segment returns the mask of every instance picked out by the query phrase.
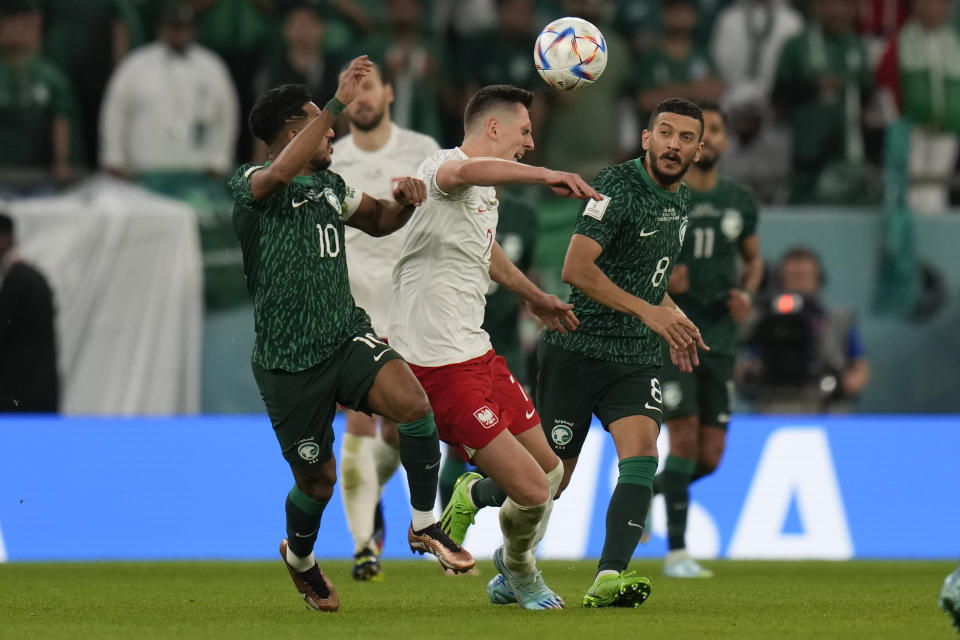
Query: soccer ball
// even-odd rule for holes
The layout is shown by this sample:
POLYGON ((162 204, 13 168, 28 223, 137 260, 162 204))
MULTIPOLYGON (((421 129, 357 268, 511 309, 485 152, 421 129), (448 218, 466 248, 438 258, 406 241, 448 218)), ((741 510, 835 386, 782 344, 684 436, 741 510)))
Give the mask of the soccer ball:
POLYGON ((554 21, 547 25, 537 38, 534 50, 534 59, 536 68, 541 77, 552 87, 562 90, 576 90, 594 83, 603 73, 607 60, 607 46, 602 33, 591 23, 583 19, 572 17, 566 17, 554 21))

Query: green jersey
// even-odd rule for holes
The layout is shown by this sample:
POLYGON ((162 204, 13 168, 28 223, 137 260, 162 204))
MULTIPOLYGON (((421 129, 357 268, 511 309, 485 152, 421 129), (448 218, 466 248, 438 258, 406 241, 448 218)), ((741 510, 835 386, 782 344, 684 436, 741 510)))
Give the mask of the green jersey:
POLYGON ((250 184, 251 177, 261 166, 247 163, 228 181, 234 200, 233 227, 241 244, 247 288, 253 299, 256 338, 252 358, 253 363, 265 369, 281 369, 292 372, 302 371, 329 357, 349 338, 367 329, 370 321, 365 312, 356 305, 350 290, 345 253, 344 222, 354 210, 359 194, 345 184, 340 176, 328 171, 317 172, 310 176, 297 176, 290 184, 261 200, 254 200, 250 184))
MULTIPOLYGON (((595 263, 611 281, 623 290, 653 305, 659 305, 664 297, 670 274, 680 251, 686 229, 691 196, 691 189, 683 182, 677 192, 667 191, 656 185, 645 169, 642 157, 632 161, 603 169, 591 185, 605 197, 600 201, 589 201, 578 218, 574 233, 586 236, 596 241, 604 249, 595 263)), ((596 359, 625 364, 660 365, 662 361, 658 337, 637 317, 611 309, 589 298, 574 287, 568 299, 581 323, 577 330, 563 334, 545 331, 542 338, 546 343, 596 359)))
POLYGON ((688 266, 690 277, 690 290, 673 298, 700 330, 712 354, 735 355, 737 329, 726 305, 730 289, 739 286, 739 246, 744 239, 756 233, 758 214, 757 203, 752 193, 744 186, 734 181, 721 177, 711 191, 692 191, 692 201, 686 238, 678 262, 688 266))

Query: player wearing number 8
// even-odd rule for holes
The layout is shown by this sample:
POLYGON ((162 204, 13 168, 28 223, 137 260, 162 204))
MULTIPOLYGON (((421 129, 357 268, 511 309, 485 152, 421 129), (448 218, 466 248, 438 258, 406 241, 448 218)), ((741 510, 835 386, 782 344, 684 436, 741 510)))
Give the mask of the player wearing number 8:
POLYGON ((706 349, 697 327, 678 310, 665 290, 685 235, 692 192, 681 180, 700 153, 704 119, 698 107, 684 99, 668 99, 657 106, 641 139, 646 156, 602 170, 592 185, 604 199, 587 203, 578 219, 565 259, 562 277, 573 288, 568 301, 576 307, 581 324, 576 331, 563 335, 544 332, 538 347, 539 371, 536 402, 549 443, 565 465, 561 491, 568 485, 594 413, 615 441, 619 459, 619 477, 607 510, 605 540, 596 579, 583 598, 582 606, 639 606, 650 593, 650 581, 625 570, 643 532, 657 466, 656 441, 662 416, 662 394, 657 373, 662 361, 658 335, 673 346, 671 356, 682 369, 697 363, 697 347, 706 349))

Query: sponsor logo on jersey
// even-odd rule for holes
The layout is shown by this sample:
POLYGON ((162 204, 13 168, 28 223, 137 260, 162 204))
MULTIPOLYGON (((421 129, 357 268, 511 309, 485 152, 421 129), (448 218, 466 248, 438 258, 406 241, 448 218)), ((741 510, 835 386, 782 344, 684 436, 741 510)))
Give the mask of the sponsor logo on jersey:
POLYGON ((680 219, 681 217, 676 211, 674 207, 669 207, 662 210, 661 215, 656 219, 660 222, 664 222, 673 221, 680 219))
POLYGON ((565 446, 570 443, 573 437, 573 429, 567 424, 561 423, 559 419, 551 431, 551 438, 554 443, 559 446, 565 446))
POLYGON ((583 215, 589 217, 593 218, 599 221, 602 219, 606 209, 611 201, 611 197, 607 196, 602 196, 602 199, 598 201, 594 200, 590 200, 584 208, 583 215))
POLYGON ((498 424, 499 420, 497 416, 488 406, 484 405, 474 412, 475 416, 484 428, 488 429, 498 424))
POLYGON ((743 229, 743 215, 736 209, 729 208, 725 210, 721 219, 720 226, 723 235, 730 241, 734 240, 739 237, 743 229))
POLYGON ((312 441, 307 441, 299 445, 297 449, 298 454, 304 461, 314 461, 319 456, 320 448, 318 444, 312 441))

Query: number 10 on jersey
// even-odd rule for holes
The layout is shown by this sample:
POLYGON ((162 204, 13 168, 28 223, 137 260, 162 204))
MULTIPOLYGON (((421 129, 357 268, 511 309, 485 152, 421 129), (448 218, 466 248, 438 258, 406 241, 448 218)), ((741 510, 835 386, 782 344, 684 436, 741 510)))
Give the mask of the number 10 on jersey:
POLYGON ((334 258, 338 256, 341 249, 338 231, 334 225, 329 223, 325 225, 317 224, 316 226, 320 239, 320 256, 334 258))

